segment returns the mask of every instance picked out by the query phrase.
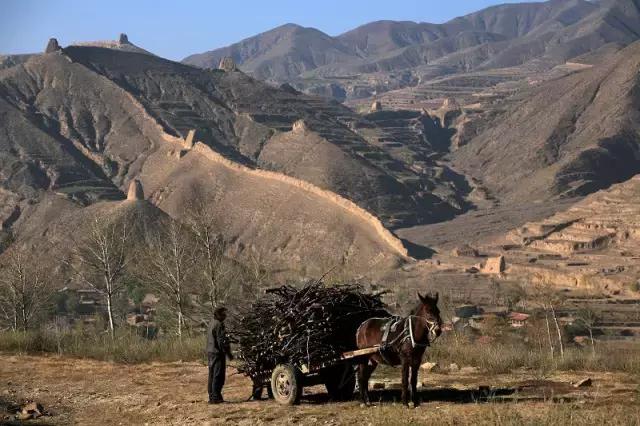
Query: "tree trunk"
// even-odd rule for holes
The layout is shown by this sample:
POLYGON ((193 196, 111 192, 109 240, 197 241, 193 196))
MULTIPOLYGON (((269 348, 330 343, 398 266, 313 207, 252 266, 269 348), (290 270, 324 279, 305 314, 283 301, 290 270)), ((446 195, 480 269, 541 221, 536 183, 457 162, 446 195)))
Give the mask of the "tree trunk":
POLYGON ((114 337, 114 323, 113 316, 112 303, 112 299, 111 301, 112 295, 107 293, 106 297, 107 305, 108 319, 109 325, 108 323, 109 331, 110 334, 113 340, 114 337))
POLYGON ((547 332, 549 345, 550 349, 551 357, 552 360, 554 357, 554 349, 552 341, 550 327, 548 315, 548 311, 545 311, 545 316, 547 332))
POLYGON ((207 258, 209 273, 209 278, 211 287, 213 302, 213 308, 217 307, 218 301, 218 291, 217 284, 215 276, 215 268, 213 264, 213 256, 211 246, 211 242, 209 241, 209 237, 207 234, 207 245, 206 249, 207 251, 207 258))
POLYGON ((596 351, 595 353, 595 346, 592 331, 592 327, 589 327, 589 332, 592 349, 592 353, 595 358, 596 351))
POLYGON ((551 310, 558 337, 559 347, 562 360, 563 358, 564 360, 564 350, 561 331, 559 325, 555 311, 553 307, 553 305, 551 305, 551 310))
POLYGON ((25 305, 23 304, 21 307, 21 316, 22 328, 23 332, 26 332, 27 328, 28 322, 25 305))
POLYGON ((216 306, 217 308, 217 304, 212 292, 209 293, 210 298, 211 310, 210 314, 211 314, 212 316, 215 311, 216 306))
POLYGON ((177 334, 180 339, 182 336, 182 321, 183 323, 182 314, 182 310, 179 306, 178 311, 178 323, 177 334))

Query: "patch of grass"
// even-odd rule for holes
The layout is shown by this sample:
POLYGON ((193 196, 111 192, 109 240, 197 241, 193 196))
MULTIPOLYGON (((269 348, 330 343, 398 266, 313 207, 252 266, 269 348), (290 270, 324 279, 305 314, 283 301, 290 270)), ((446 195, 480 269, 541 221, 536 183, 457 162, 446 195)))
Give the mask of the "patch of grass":
POLYGON ((555 404, 545 403, 523 404, 504 404, 471 404, 422 408, 415 410, 408 410, 398 405, 383 405, 363 411, 358 409, 351 410, 347 409, 341 410, 338 424, 370 424, 382 426, 409 425, 499 425, 503 426, 548 425, 559 426, 572 425, 628 425, 640 423, 640 406, 635 405, 615 404, 603 406, 572 404, 555 404))
POLYGON ((521 340, 496 341, 482 345, 467 338, 450 335, 446 335, 436 342, 427 352, 427 359, 442 366, 447 366, 451 363, 455 363, 461 366, 473 366, 487 372, 497 374, 510 372, 520 368, 525 368, 545 372, 558 370, 563 371, 619 371, 634 374, 640 374, 640 343, 631 345, 617 346, 615 344, 603 343, 596 344, 595 355, 590 347, 580 347, 570 346, 565 349, 564 358, 557 353, 551 358, 548 348, 544 347, 536 347, 521 340))
MULTIPOLYGON (((524 368, 539 372, 542 376, 554 371, 618 371, 640 376, 640 344, 617 346, 607 343, 596 344, 595 355, 590 347, 566 347, 564 358, 557 354, 552 359, 547 348, 529 344, 522 340, 509 339, 480 344, 465 337, 445 334, 427 350, 426 359, 446 368, 450 363, 456 363, 459 367, 474 366, 487 373, 501 374, 524 368)), ((137 335, 133 329, 120 328, 112 340, 109 334, 91 329, 79 329, 56 331, 51 329, 22 332, 0 332, 0 352, 27 354, 48 353, 76 357, 127 363, 190 361, 204 361, 205 336, 201 334, 179 338, 172 335, 165 335, 151 340, 137 335)))
POLYGON ((150 340, 139 336, 131 330, 123 329, 118 331, 113 339, 107 333, 93 334, 76 330, 62 333, 41 330, 22 332, 8 332, 0 333, 0 351, 4 352, 21 354, 50 353, 68 356, 126 363, 138 363, 156 361, 170 362, 179 361, 199 361, 204 360, 204 354, 205 340, 203 335, 191 336, 179 338, 174 336, 164 336, 150 340))

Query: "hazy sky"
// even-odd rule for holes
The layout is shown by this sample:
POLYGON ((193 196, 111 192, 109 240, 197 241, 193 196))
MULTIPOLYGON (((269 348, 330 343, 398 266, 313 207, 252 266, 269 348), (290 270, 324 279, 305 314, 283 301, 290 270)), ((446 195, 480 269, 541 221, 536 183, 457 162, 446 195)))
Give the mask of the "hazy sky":
POLYGON ((49 37, 56 37, 62 46, 79 41, 114 39, 122 32, 127 33, 131 42, 164 57, 178 60, 188 55, 227 45, 279 25, 290 22, 317 28, 331 35, 336 35, 365 23, 379 19, 406 20, 437 23, 496 4, 520 2, 516 0, 211 0, 174 0, 0 0, 0 53, 26 53, 42 51, 49 37))

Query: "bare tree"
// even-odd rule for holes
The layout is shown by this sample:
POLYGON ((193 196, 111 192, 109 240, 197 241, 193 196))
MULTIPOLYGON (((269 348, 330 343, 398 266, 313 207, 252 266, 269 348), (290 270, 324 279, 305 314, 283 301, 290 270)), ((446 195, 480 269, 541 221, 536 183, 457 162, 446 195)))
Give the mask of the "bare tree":
POLYGON ((147 237, 147 246, 140 260, 139 276, 149 287, 157 291, 160 296, 164 299, 168 307, 176 317, 177 335, 181 337, 189 303, 189 299, 198 257, 194 240, 189 227, 175 221, 171 221, 162 229, 147 237))
POLYGON ((0 313, 4 319, 14 331, 20 330, 25 331, 33 326, 33 322, 45 309, 52 296, 52 290, 51 281, 46 279, 36 260, 23 249, 15 249, 6 255, 6 260, 0 267, 0 313))
POLYGON ((108 319, 108 329, 113 338, 115 328, 114 317, 114 299, 124 289, 126 269, 130 259, 128 248, 131 226, 127 219, 119 221, 105 221, 97 217, 93 221, 89 234, 80 242, 75 245, 69 264, 73 270, 83 283, 96 290, 104 297, 107 309, 108 319))
POLYGON ((552 359, 553 359, 555 354, 555 350, 551 334, 551 331, 548 311, 545 305, 545 319, 547 334, 550 351, 551 360, 552 359))
POLYGON ((532 292, 544 310, 547 332, 551 354, 551 358, 553 358, 555 353, 549 317, 553 320, 553 324, 555 329, 560 357, 564 360, 564 345, 562 333, 557 314, 556 309, 563 302, 561 294, 551 284, 541 282, 539 283, 531 284, 532 292))
POLYGON ((257 254, 250 255, 245 264, 246 269, 245 273, 243 293, 250 294, 255 297, 257 296, 257 292, 267 284, 268 284, 272 277, 272 274, 262 257, 257 254))
POLYGON ((224 255, 227 248, 227 243, 217 231, 217 226, 213 215, 203 202, 192 206, 187 221, 194 235, 198 254, 203 264, 202 272, 203 276, 198 282, 211 315, 217 306, 225 303, 237 278, 238 270, 224 255))
POLYGON ((194 280, 201 305, 206 309, 208 314, 212 314, 215 307, 221 304, 233 304, 239 299, 253 298, 257 296, 256 289, 260 288, 269 278, 269 273, 259 255, 254 253, 245 257, 241 263, 228 256, 229 245, 220 232, 225 226, 212 207, 221 198, 222 194, 215 191, 207 194, 201 192, 191 204, 186 221, 194 235, 197 248, 196 252, 202 273, 201 279, 194 280))
POLYGON ((593 310, 589 309, 582 309, 578 311, 576 317, 575 322, 584 326, 587 330, 589 334, 592 351, 592 355, 595 356, 596 354, 595 344, 593 334, 593 329, 596 324, 598 320, 598 316, 593 310))
POLYGON ((550 300, 547 304, 548 309, 551 311, 558 339, 558 342, 560 353, 561 358, 564 359, 564 346, 563 339, 560 326, 559 325, 558 319, 555 307, 554 299, 550 299, 550 300))

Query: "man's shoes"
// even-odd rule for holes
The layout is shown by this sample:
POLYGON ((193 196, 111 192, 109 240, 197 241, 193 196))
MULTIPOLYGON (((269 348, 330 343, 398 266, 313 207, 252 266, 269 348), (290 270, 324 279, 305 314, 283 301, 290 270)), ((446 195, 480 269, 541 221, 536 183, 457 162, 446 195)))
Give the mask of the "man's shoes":
POLYGON ((208 404, 220 404, 224 402, 225 401, 221 398, 217 399, 210 399, 208 402, 208 404))
POLYGON ((264 399, 260 396, 257 396, 253 395, 247 400, 250 402, 258 402, 263 400, 264 399))

